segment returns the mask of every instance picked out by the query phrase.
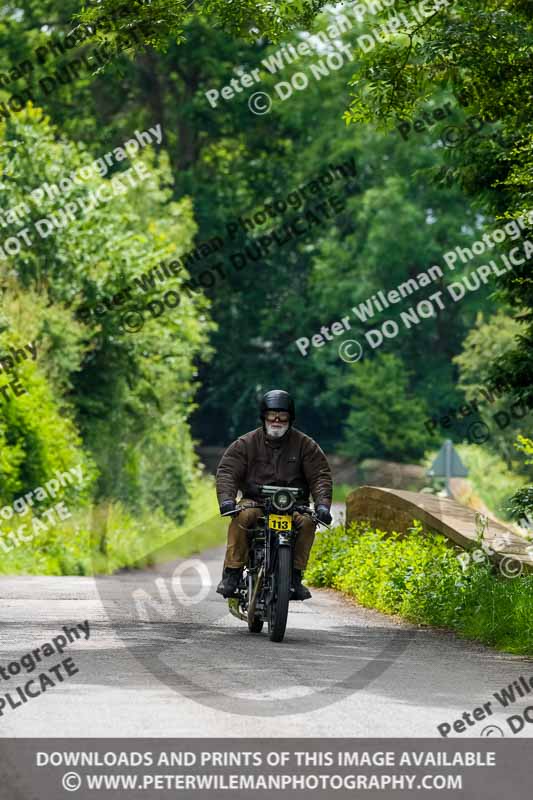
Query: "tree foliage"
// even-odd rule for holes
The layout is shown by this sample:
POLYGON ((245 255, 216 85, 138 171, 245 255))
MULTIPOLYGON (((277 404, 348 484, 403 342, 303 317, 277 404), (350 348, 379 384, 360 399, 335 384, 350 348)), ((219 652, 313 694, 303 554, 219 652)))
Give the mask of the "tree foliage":
MULTIPOLYGON (((145 150, 141 159, 151 178, 113 195, 112 183, 124 170, 106 178, 95 175, 66 194, 32 203, 26 226, 33 231, 35 222, 63 212, 67 203, 105 186, 109 200, 55 229, 32 246, 7 259, 3 269, 9 280, 8 300, 4 303, 5 347, 12 341, 38 341, 39 354, 29 395, 7 401, 0 410, 9 424, 18 460, 25 451, 20 467, 29 480, 52 465, 44 456, 38 470, 30 465, 39 452, 46 453, 46 436, 53 442, 53 426, 57 425, 56 445, 62 440, 59 431, 64 429, 71 447, 88 446, 100 470, 100 491, 141 507, 160 506, 173 518, 180 518, 186 507, 194 463, 187 418, 193 408, 195 357, 208 354, 207 339, 210 324, 206 316, 208 302, 181 289, 188 271, 171 278, 164 288, 178 291, 179 306, 154 319, 147 311, 143 330, 131 334, 123 326, 120 308, 82 322, 76 315, 78 307, 110 298, 161 261, 190 246, 195 229, 189 200, 173 201, 167 160, 145 150), (28 436, 39 437, 40 444, 25 447, 20 443, 28 436), (42 417, 37 410, 39 403, 51 410, 42 417)), ((7 210, 45 181, 51 182, 80 169, 91 160, 84 147, 65 140, 38 110, 31 109, 2 125, 4 180, 2 207, 7 210)), ((130 307, 144 306, 163 291, 156 283, 154 290, 133 298, 130 307)))
MULTIPOLYGON (((464 113, 477 115, 481 120, 496 123, 504 136, 503 141, 469 139, 452 153, 450 172, 473 197, 478 207, 494 220, 517 217, 532 207, 533 187, 531 165, 531 146, 533 142, 533 123, 529 98, 533 88, 533 22, 531 16, 531 4, 522 0, 457 0, 441 6, 421 23, 400 27, 398 35, 376 45, 361 62, 352 80, 353 95, 345 116, 348 122, 377 121, 386 124, 395 118, 408 118, 437 92, 445 89, 457 98, 468 98, 464 113)), ((527 326, 514 347, 496 364, 495 373, 512 383, 517 397, 533 398, 533 316, 533 280, 530 260, 501 278, 502 294, 527 326)), ((394 11, 405 11, 409 17, 409 2, 398 0, 394 11)))
POLYGON ((305 29, 310 25, 316 12, 325 4, 325 0, 283 0, 277 3, 261 0, 236 0, 230 3, 224 0, 136 0, 132 3, 121 0, 103 0, 96 6, 88 6, 79 17, 81 21, 95 26, 98 38, 116 41, 123 37, 130 37, 133 30, 136 35, 137 44, 143 47, 167 48, 169 40, 181 43, 187 41, 186 27, 189 23, 200 16, 210 28, 222 30, 234 36, 250 40, 262 36, 277 41, 284 33, 297 27, 305 29))
POLYGON ((398 452, 404 453, 406 459, 417 460, 422 456, 428 440, 424 422, 429 414, 425 402, 409 391, 409 376, 401 360, 392 355, 385 354, 378 357, 371 363, 354 365, 346 382, 350 391, 351 410, 346 421, 344 442, 342 447, 343 453, 357 461, 374 456, 377 451, 385 457, 394 459, 398 452))

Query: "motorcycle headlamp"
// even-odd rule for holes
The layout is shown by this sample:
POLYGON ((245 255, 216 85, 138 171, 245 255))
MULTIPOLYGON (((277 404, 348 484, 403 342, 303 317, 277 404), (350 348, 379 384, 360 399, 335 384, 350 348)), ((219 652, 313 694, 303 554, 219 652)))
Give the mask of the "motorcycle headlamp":
POLYGON ((285 490, 279 490, 274 493, 272 498, 272 502, 275 508, 279 511, 286 512, 290 510, 294 504, 294 497, 289 491, 285 490))

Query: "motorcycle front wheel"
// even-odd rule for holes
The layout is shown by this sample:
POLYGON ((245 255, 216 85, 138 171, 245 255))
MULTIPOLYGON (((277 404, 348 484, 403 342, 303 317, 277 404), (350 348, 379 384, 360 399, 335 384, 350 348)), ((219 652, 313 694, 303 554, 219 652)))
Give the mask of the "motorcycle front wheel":
POLYGON ((288 617, 289 601, 291 585, 291 551, 289 547, 279 547, 277 555, 277 567, 275 577, 274 596, 269 607, 268 623, 269 637, 272 642, 281 642, 284 637, 288 617))

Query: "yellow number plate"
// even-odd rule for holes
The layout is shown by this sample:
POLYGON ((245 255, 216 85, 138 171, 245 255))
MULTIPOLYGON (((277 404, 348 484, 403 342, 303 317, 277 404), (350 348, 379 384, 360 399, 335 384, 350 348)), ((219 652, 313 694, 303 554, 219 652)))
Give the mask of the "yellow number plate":
POLYGON ((269 527, 275 530, 282 531, 288 531, 292 529, 292 520, 291 516, 270 514, 269 517, 269 527))

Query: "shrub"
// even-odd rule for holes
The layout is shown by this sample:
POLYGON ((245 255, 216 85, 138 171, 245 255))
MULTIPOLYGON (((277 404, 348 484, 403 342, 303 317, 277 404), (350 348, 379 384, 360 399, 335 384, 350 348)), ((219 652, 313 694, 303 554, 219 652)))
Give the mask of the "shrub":
MULTIPOLYGON (((71 575, 110 574, 122 568, 141 568, 153 563, 161 551, 165 550, 162 560, 172 560, 224 543, 227 522, 219 517, 217 500, 212 478, 204 477, 193 484, 191 492, 191 502, 182 524, 178 525, 157 509, 137 515, 117 501, 104 501, 99 504, 73 511, 72 517, 37 534, 29 541, 14 547, 6 535, 6 530, 0 530, 1 547, 0 574, 71 575)), ((32 529, 32 510, 24 518, 28 532, 32 529)))
POLYGON ((533 575, 522 576, 512 580, 496 574, 490 562, 477 563, 473 561, 463 568, 457 557, 459 550, 442 535, 426 532, 416 520, 408 534, 388 533, 373 528, 367 523, 357 523, 347 529, 339 528, 318 535, 305 576, 312 585, 333 587, 349 594, 362 604, 390 614, 398 614, 410 621, 454 629, 461 635, 516 653, 533 654, 533 575))

